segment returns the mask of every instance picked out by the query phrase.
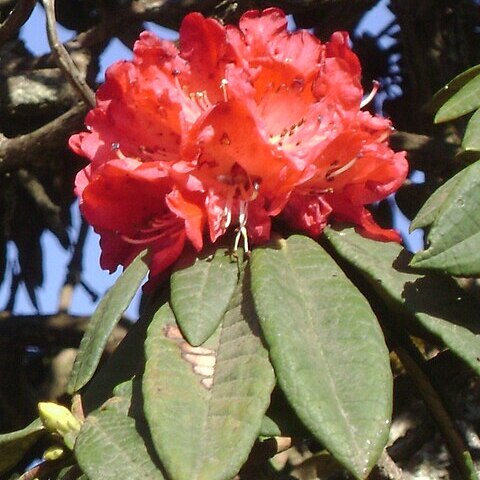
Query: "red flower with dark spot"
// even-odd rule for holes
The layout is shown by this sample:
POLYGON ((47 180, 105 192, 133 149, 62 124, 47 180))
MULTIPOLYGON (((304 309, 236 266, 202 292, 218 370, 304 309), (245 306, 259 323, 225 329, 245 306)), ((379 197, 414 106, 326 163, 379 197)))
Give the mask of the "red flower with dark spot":
POLYGON ((373 220, 365 205, 382 200, 399 188, 406 176, 408 168, 404 153, 394 153, 386 144, 392 128, 387 120, 361 111, 363 93, 360 81, 361 68, 357 56, 351 51, 346 33, 336 32, 325 45, 307 31, 288 32, 286 16, 279 9, 271 8, 262 12, 252 11, 243 14, 238 27, 223 25, 198 13, 188 14, 181 26, 179 47, 148 32, 143 32, 135 45, 133 61, 118 62, 108 69, 105 84, 97 91, 97 106, 85 118, 88 131, 73 136, 69 142, 73 150, 91 161, 90 165, 77 175, 77 189, 83 214, 101 235, 102 265, 112 270, 120 264, 126 265, 141 248, 150 247, 152 275, 157 276, 181 255, 186 240, 198 250, 202 250, 205 234, 213 243, 233 225, 238 231, 235 244, 261 243, 269 239, 272 217, 280 216, 293 227, 314 236, 319 235, 331 217, 354 223, 368 236, 384 240, 399 240, 398 234, 392 230, 382 230, 373 220))

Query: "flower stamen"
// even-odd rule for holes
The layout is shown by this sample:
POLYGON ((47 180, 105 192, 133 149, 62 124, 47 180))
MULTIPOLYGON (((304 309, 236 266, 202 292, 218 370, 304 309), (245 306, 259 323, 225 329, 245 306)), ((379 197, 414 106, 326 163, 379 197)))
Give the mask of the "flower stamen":
POLYGON ((205 110, 211 108, 212 104, 208 97, 208 95, 206 91, 196 91, 198 92, 190 93, 188 94, 191 100, 195 101, 196 104, 203 110, 205 110))
POLYGON ((380 88, 380 84, 378 81, 374 80, 372 83, 372 89, 368 95, 363 99, 360 105, 360 108, 362 108, 369 104, 373 99, 378 92, 379 88, 380 88))
POLYGON ((224 229, 226 230, 231 224, 232 215, 231 214, 232 200, 233 199, 229 198, 224 208, 223 214, 224 220, 224 229))
POLYGON ((173 216, 162 219, 153 219, 150 223, 149 227, 137 229, 139 234, 144 238, 133 238, 125 234, 120 235, 123 241, 134 245, 139 245, 152 242, 164 237, 169 237, 175 235, 179 229, 179 223, 177 218, 173 216))
POLYGON ((224 78, 224 79, 221 80, 220 85, 220 89, 222 90, 224 102, 228 102, 228 92, 227 90, 228 80, 224 78))
POLYGON ((249 251, 248 235, 246 227, 248 215, 248 202, 244 201, 239 201, 239 215, 238 219, 239 225, 235 238, 233 253, 235 255, 238 249, 240 241, 240 238, 243 238, 243 248, 246 255, 249 251))
POLYGON ((325 176, 325 177, 327 181, 331 181, 336 177, 348 170, 356 163, 358 157, 356 156, 351 160, 347 163, 341 167, 337 169, 332 169, 328 171, 327 172, 325 176))

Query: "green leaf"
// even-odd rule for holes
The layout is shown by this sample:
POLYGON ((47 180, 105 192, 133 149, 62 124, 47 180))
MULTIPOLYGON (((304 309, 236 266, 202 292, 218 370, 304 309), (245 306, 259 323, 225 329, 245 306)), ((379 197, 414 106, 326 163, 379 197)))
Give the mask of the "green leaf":
POLYGON ((160 480, 164 478, 160 470, 156 467, 149 454, 142 438, 136 429, 135 420, 112 409, 94 412, 87 417, 77 438, 74 452, 80 466, 91 480, 117 480, 121 478, 132 480, 145 480, 152 479, 160 480))
MULTIPOLYGON (((430 204, 437 202, 443 198, 443 202, 435 214, 434 221, 428 236, 429 248, 417 253, 412 260, 411 265, 418 268, 426 268, 461 276, 472 276, 480 274, 480 222, 478 218, 478 214, 480 203, 480 162, 476 162, 463 170, 443 186, 443 192, 434 194, 435 198, 430 204), (445 194, 449 195, 445 199, 445 194)), ((427 219, 433 218, 430 214, 427 219)))
POLYGON ((237 263, 232 261, 227 249, 219 248, 212 254, 204 254, 198 258, 194 253, 184 257, 177 264, 171 278, 171 305, 178 323, 187 341, 192 345, 198 346, 211 336, 218 326, 228 306, 238 280, 238 270, 237 263))
POLYGON ((380 327, 366 300, 327 253, 313 240, 300 236, 294 236, 279 242, 279 248, 258 248, 253 251, 251 261, 253 297, 266 340, 270 347, 270 356, 277 375, 277 380, 288 400, 304 424, 335 457, 358 478, 364 478, 376 462, 387 441, 392 405, 392 377, 389 364, 389 356, 380 327))
POLYGON ((100 302, 90 321, 84 336, 81 342, 77 356, 67 388, 68 393, 72 394, 82 388, 92 377, 98 365, 104 349, 110 335, 131 302, 148 270, 148 266, 145 262, 147 253, 143 250, 124 271, 100 302))
POLYGON ((113 397, 109 398, 101 407, 102 410, 112 410, 118 413, 122 414, 126 416, 130 413, 132 408, 133 386, 133 378, 120 384, 115 387, 113 391, 113 397))
POLYGON ((432 224, 441 213, 443 208, 448 205, 449 198, 455 190, 458 184, 463 177, 465 170, 464 170, 448 180, 448 181, 438 188, 428 199, 417 214, 410 226, 410 232, 415 230, 432 224))
POLYGON ((455 119, 473 111, 474 110, 480 107, 480 74, 477 72, 476 76, 471 79, 464 85, 450 98, 441 106, 436 115, 434 121, 435 123, 439 123, 455 119))
POLYGON ((419 326, 438 339, 480 375, 480 337, 474 334, 480 332, 480 325, 478 321, 479 304, 462 290, 451 277, 436 274, 420 275, 407 266, 411 255, 398 244, 378 242, 364 238, 348 228, 339 232, 327 228, 325 234, 334 249, 343 259, 357 268, 383 300, 400 314, 400 318, 404 318, 408 321, 407 326, 417 330, 419 326))
POLYGON ((0 435, 0 475, 14 467, 37 441, 39 437, 43 434, 44 428, 41 421, 37 419, 25 428, 21 430, 5 434, 0 435))
POLYGON ((143 384, 146 416, 157 452, 171 479, 179 480, 228 480, 235 476, 247 458, 257 436, 263 416, 268 406, 274 383, 274 374, 260 336, 257 321, 246 285, 242 281, 236 289, 229 307, 217 331, 200 347, 192 347, 183 338, 175 323, 175 318, 168 304, 162 307, 149 327, 146 348, 147 359, 143 384))
POLYGON ((166 295, 160 295, 146 310, 139 320, 130 326, 128 333, 107 361, 100 369, 82 393, 82 402, 85 412, 93 411, 110 398, 116 386, 130 380, 137 372, 139 368, 143 368, 144 361, 144 345, 147 328, 152 319, 153 315, 166 300, 166 295))
POLYGON ((463 150, 470 151, 480 151, 480 109, 473 114, 468 123, 462 143, 463 150))
POLYGON ((426 108, 427 111, 433 113, 437 112, 440 107, 448 100, 452 97, 468 82, 476 77, 480 74, 480 65, 476 65, 463 72, 457 76, 446 85, 438 91, 435 94, 428 104, 426 108))

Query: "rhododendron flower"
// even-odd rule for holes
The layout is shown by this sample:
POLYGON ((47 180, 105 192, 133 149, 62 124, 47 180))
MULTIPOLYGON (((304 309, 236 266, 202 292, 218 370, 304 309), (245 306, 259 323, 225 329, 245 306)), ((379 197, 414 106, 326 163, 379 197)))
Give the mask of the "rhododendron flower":
POLYGON ((223 25, 198 13, 189 14, 181 24, 179 47, 148 32, 143 32, 135 45, 133 61, 118 62, 107 70, 105 84, 97 91, 97 106, 85 118, 88 131, 73 136, 69 142, 73 150, 92 162, 77 177, 77 189, 83 214, 101 235, 103 266, 110 269, 127 264, 140 249, 150 247, 152 275, 158 275, 177 259, 187 241, 200 251, 205 241, 214 242, 230 228, 237 229, 235 247, 243 240, 244 247, 269 240, 272 218, 279 216, 292 227, 314 236, 319 235, 331 217, 354 223, 369 237, 384 240, 400 240, 396 231, 380 229, 364 206, 383 199, 398 189, 405 179, 408 169, 404 153, 394 153, 386 143, 392 130, 389 121, 362 111, 361 69, 358 59, 348 46, 348 35, 337 31, 325 45, 307 31, 288 32, 285 14, 278 8, 249 12, 241 17, 239 27, 223 25))

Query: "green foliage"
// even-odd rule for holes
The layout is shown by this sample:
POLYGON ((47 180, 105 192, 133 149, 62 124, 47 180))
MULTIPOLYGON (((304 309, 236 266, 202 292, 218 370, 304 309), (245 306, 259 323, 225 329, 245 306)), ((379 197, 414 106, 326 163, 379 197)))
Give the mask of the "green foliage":
POLYGON ((87 330, 82 340, 68 385, 68 393, 74 393, 83 387, 92 377, 97 367, 106 344, 110 335, 132 300, 148 270, 145 259, 146 252, 142 252, 137 257, 122 274, 115 284, 103 298, 91 319, 87 330))
POLYGON ((476 162, 459 173, 451 179, 436 192, 432 196, 421 210, 412 224, 415 228, 432 223, 428 236, 429 248, 414 255, 411 265, 418 268, 429 268, 460 276, 472 276, 480 274, 480 224, 478 220, 478 212, 480 204, 480 162, 476 162))
POLYGON ((480 152, 480 110, 477 110, 472 116, 469 121, 465 133, 462 143, 462 147, 465 151, 469 151, 480 152))
MULTIPOLYGON (((480 204, 479 174, 480 162, 476 162, 457 174, 436 191, 425 204, 411 224, 411 229, 432 225, 428 234, 428 248, 416 254, 410 264, 417 268, 431 269, 459 276, 478 276, 480 272, 480 223, 478 219, 478 208, 480 204)), ((457 76, 435 96, 432 103, 439 108, 435 118, 436 123, 452 120, 478 109, 480 105, 480 64, 457 76)), ((480 148, 480 110, 477 110, 469 120, 462 144, 463 149, 467 152, 478 152, 480 148)))
POLYGON ((217 328, 227 308, 237 282, 238 272, 236 262, 232 261, 228 249, 220 248, 215 251, 206 253, 199 257, 194 254, 184 256, 177 264, 171 278, 171 305, 179 325, 185 337, 191 345, 198 346, 210 337, 217 328))
POLYGON ((436 113, 442 105, 443 105, 460 90, 471 80, 477 77, 480 73, 480 65, 476 65, 459 74, 446 85, 439 90, 427 104, 427 110, 432 113, 436 113))
MULTIPOLYGON (((326 451, 301 467, 319 475, 340 469, 338 462, 359 480, 367 477, 387 443, 392 406, 392 376, 384 337, 369 301, 390 313, 379 318, 390 337, 412 334, 448 348, 479 374, 478 303, 464 294, 458 285, 446 275, 416 273, 408 264, 411 256, 398 245, 367 240, 350 229, 335 231, 327 228, 325 249, 310 238, 296 235, 255 249, 247 261, 238 263, 228 275, 237 278, 235 288, 214 332, 199 345, 191 345, 185 338, 166 294, 158 292, 115 352, 81 394, 86 415, 72 451, 80 469, 71 472, 94 480, 109 480, 121 475, 132 479, 231 480, 258 448, 265 448, 267 437, 286 436, 317 440, 326 451)), ((225 272, 204 264, 192 268, 186 259, 185 272, 175 278, 177 290, 189 272, 200 282, 210 276, 224 278, 225 272)), ((183 316, 187 310, 180 303, 194 301, 208 309, 217 298, 212 294, 202 296, 201 302, 189 295, 183 296, 176 291, 176 306, 183 316)), ((444 204, 438 199, 425 218, 436 218, 436 212, 444 204)))
POLYGON ((133 480, 160 480, 164 478, 153 462, 148 453, 144 441, 136 429, 135 420, 112 409, 107 409, 92 413, 85 422, 79 434, 75 448, 75 455, 81 468, 91 480, 116 480, 120 478, 127 478, 133 480))
POLYGON ((443 103, 438 110, 435 117, 435 123, 439 123, 455 119, 473 111, 480 107, 480 66, 477 65, 456 77, 445 87, 437 94, 436 103, 443 103))
POLYGON ((420 275, 407 266, 411 255, 396 244, 378 242, 366 239, 357 234, 351 229, 338 232, 328 228, 326 235, 335 252, 357 269, 381 298, 396 313, 395 320, 404 320, 413 334, 424 337, 426 333, 432 335, 444 345, 449 348, 480 375, 480 364, 478 360, 480 352, 480 327, 478 320, 479 303, 465 293, 451 277, 435 274, 420 275))
POLYGON ((342 463, 360 479, 372 468, 386 443, 391 412, 392 380, 387 349, 377 321, 366 300, 325 251, 315 241, 299 236, 294 236, 285 241, 280 241, 276 248, 267 247, 254 250, 251 261, 253 297, 280 386, 299 417, 320 442, 342 463))
MULTIPOLYGON (((427 249, 413 256, 399 245, 368 240, 347 227, 339 231, 327 227, 321 243, 298 234, 255 248, 249 256, 232 261, 229 248, 214 246, 198 255, 187 250, 175 266, 167 287, 155 293, 116 351, 95 375, 106 341, 146 275, 145 251, 134 260, 101 302, 82 341, 69 385, 70 391, 79 393, 86 419, 75 419, 75 436, 67 438, 56 426, 46 433, 38 421, 19 432, 0 436, 0 473, 10 470, 42 435, 74 450, 52 478, 115 479, 230 480, 277 442, 273 437, 287 437, 286 446, 295 438, 319 443, 309 460, 290 472, 295 475, 323 478, 345 468, 354 478, 365 479, 381 456, 387 442, 392 411, 393 378, 384 333, 421 391, 428 380, 415 359, 406 356, 415 336, 437 348, 450 350, 476 374, 480 374, 479 302, 465 293, 450 275, 476 275, 480 273, 479 160, 450 179, 429 198, 412 223, 412 229, 430 226, 427 249)), ((479 66, 452 80, 431 102, 438 107, 437 122, 450 119, 479 107, 479 66)), ((476 478, 469 455, 458 438, 439 399, 431 409, 465 478, 476 478)), ((478 111, 471 117, 462 146, 467 152, 480 150, 478 111)), ((46 406, 73 419, 71 412, 51 404, 46 406)), ((425 385, 426 398, 436 394, 431 385, 425 385)))
POLYGON ((0 435, 0 475, 6 472, 17 464, 32 446, 44 432, 44 428, 41 421, 38 419, 22 430, 6 434, 0 435))
MULTIPOLYGON (((131 264, 99 304, 81 344, 67 391, 75 396, 67 417, 76 416, 74 434, 57 428, 45 429, 39 420, 17 432, 0 435, 0 477, 18 478, 22 458, 34 447, 36 456, 51 445, 71 448, 60 461, 45 461, 48 470, 37 478, 95 480, 139 479, 202 480, 260 479, 367 477, 386 446, 393 401, 389 351, 395 352, 415 384, 426 382, 428 394, 440 405, 431 409, 431 397, 424 402, 430 412, 450 420, 429 379, 425 356, 415 349, 416 358, 404 360, 398 352, 415 339, 437 353, 446 348, 457 363, 467 364, 469 375, 480 375, 479 302, 450 277, 480 275, 479 160, 448 180, 459 164, 441 164, 449 155, 435 157, 436 145, 445 145, 441 125, 427 138, 413 136, 412 168, 425 168, 427 181, 448 179, 426 202, 410 227, 427 229, 428 248, 413 256, 398 244, 370 241, 350 229, 327 229, 319 240, 296 235, 253 249, 250 256, 232 263, 230 246, 213 245, 198 254, 185 251, 165 285, 152 295, 141 316, 112 355, 101 365, 106 341, 127 308, 148 270, 144 251, 131 264), (309 448, 309 459, 276 473, 268 446, 277 442, 279 436, 300 450, 309 448)), ((41 232, 50 227, 65 248, 69 243, 60 213, 70 208, 73 170, 71 159, 54 144, 65 124, 59 116, 41 143, 34 129, 55 118, 53 112, 43 112, 41 123, 25 115, 20 129, 15 117, 24 115, 9 93, 25 92, 25 88, 2 89, 2 172, 0 218, 0 253, 5 253, 7 240, 16 243, 20 272, 7 268, 12 279, 12 300, 18 284, 23 282, 35 307, 35 288, 42 283, 41 232), (67 198, 59 209, 56 204, 61 183, 67 198), (63 180, 60 171, 68 164, 71 171, 63 180), (33 181, 35 189, 25 190, 25 180, 33 181)), ((353 39, 359 53, 365 54, 364 79, 383 78, 387 96, 399 86, 406 95, 388 101, 397 127, 421 135, 430 130, 422 118, 408 123, 427 99, 418 97, 437 83, 429 71, 458 70, 469 37, 466 1, 453 10, 432 4, 426 12, 391 1, 391 9, 404 24, 390 25, 379 36, 394 34, 394 44, 383 52, 369 34, 353 39), (425 15, 436 20, 416 39, 415 27, 425 15), (458 52, 448 51, 446 45, 454 45, 458 52)), ((438 123, 472 115, 447 127, 452 139, 467 125, 461 146, 468 160, 480 158, 480 68, 478 64, 451 80, 426 106, 438 123)), ((326 39, 334 29, 349 29, 374 2, 320 1, 279 2, 293 14, 296 25, 314 29, 326 39)), ((94 79, 98 56, 109 37, 81 34, 98 22, 98 2, 83 2, 80 10, 68 2, 56 2, 59 21, 79 34, 72 44, 92 43, 84 60, 79 47, 75 53, 94 79)), ((144 2, 115 16, 116 2, 103 2, 101 16, 110 19, 111 34, 131 44, 125 24, 135 31, 143 18, 162 17, 174 29, 192 1, 171 9, 171 2, 144 2)), ((6 80, 20 75, 38 78, 39 70, 55 70, 15 44, 15 31, 3 36, 6 80)), ((477 479, 469 454, 449 423, 444 443, 460 464, 461 478, 477 479)), ((239 17, 247 5, 264 8, 262 2, 195 2, 207 14, 239 17)), ((1 10, 0 34, 7 32, 11 0, 1 10)), ((59 115, 79 101, 73 88, 66 103, 55 105, 59 115)), ((274 235, 286 235, 283 224, 273 222, 274 235)), ((70 274, 74 277, 78 252, 74 250, 70 274)), ((287 102, 282 85, 272 88, 287 102)), ((75 119, 67 134, 80 126, 80 117, 75 119)), ((0 279, 7 264, 0 254, 0 279)), ((278 122, 272 106, 270 123, 278 122)), ((291 87, 303 89, 295 77, 291 87)), ((284 104, 276 114, 284 118, 284 104)), ((294 124, 288 136, 302 125, 294 124)), ((81 232, 76 243, 83 245, 81 232)), ((27 102, 29 113, 36 109, 27 102)))
POLYGON ((182 480, 193 479, 203 480, 228 479, 234 476, 246 460, 259 431, 262 418, 267 408, 274 383, 273 371, 268 360, 268 354, 259 337, 259 328, 249 293, 247 279, 240 282, 218 329, 201 347, 193 347, 184 340, 176 326, 175 318, 168 304, 161 308, 149 328, 146 346, 147 358, 143 383, 145 410, 154 443, 160 458, 171 478, 182 480))

